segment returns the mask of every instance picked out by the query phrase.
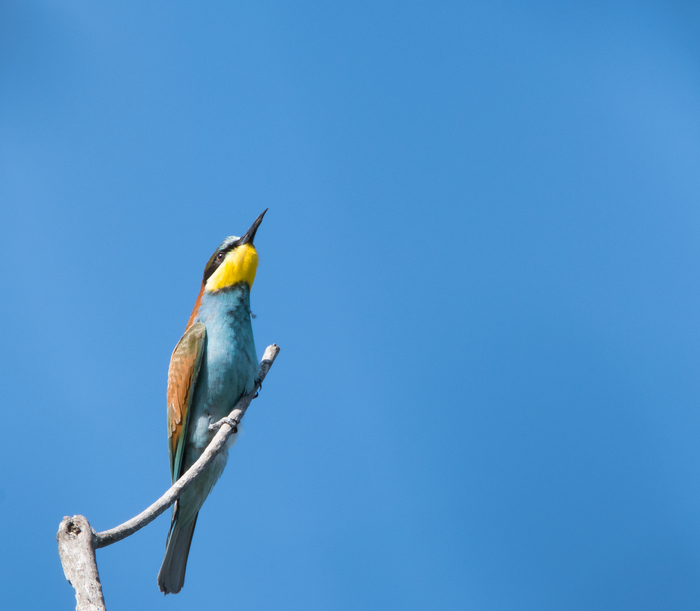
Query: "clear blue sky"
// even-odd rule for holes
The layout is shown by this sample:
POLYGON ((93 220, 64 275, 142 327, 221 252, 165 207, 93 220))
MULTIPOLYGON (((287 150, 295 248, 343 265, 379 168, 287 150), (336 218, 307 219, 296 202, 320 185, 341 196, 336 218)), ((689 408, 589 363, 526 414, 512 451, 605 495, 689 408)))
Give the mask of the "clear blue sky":
POLYGON ((165 420, 167 362, 193 306, 206 260, 225 235, 241 234, 264 208, 270 207, 256 239, 261 261, 252 298, 258 351, 275 341, 283 350, 245 424, 226 471, 199 517, 183 593, 164 598, 155 584, 169 522, 165 516, 126 541, 97 553, 108 609, 356 610, 361 609, 550 610, 699 609, 700 590, 700 13, 695 2, 233 2, 4 0, 0 6, 0 314, 4 323, 1 359, 4 425, 0 456, 0 606, 4 609, 72 609, 73 593, 62 575, 54 538, 61 517, 82 512, 99 531, 141 512, 169 483, 165 420))

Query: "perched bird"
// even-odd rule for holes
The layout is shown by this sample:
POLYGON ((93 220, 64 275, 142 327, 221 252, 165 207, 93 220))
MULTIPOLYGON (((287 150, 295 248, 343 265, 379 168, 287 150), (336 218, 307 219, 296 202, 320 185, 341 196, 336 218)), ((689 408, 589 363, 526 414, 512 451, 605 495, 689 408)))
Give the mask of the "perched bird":
MULTIPOLYGON (((216 433, 208 428, 210 424, 228 415, 242 395, 251 391, 254 387, 258 366, 251 324, 250 291, 256 275, 258 256, 252 240, 265 214, 265 210, 242 237, 233 236, 225 239, 209 260, 205 268, 200 292, 184 333, 173 352, 169 366, 167 396, 167 418, 170 466, 172 482, 178 480, 200 456, 216 433)), ((188 555, 199 510, 223 471, 228 457, 228 448, 217 456, 195 483, 191 485, 174 505, 165 556, 158 577, 159 589, 166 594, 179 592, 183 586, 188 555)))

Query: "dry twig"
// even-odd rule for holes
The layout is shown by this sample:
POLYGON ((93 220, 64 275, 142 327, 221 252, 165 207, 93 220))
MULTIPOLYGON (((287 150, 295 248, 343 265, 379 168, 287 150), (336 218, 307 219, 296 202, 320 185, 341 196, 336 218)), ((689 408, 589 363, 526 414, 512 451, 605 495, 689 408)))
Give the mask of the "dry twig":
POLYGON ((60 556, 66 578, 76 590, 76 611, 105 611, 105 606, 95 556, 95 550, 115 543, 133 534, 151 522, 170 507, 201 474, 218 453, 223 449, 230 436, 237 431, 237 427, 251 402, 257 395, 263 381, 280 350, 277 345, 273 344, 266 349, 260 364, 259 374, 254 389, 239 400, 231 413, 226 417, 211 425, 211 429, 218 431, 202 455, 182 477, 176 481, 166 493, 139 515, 112 529, 98 533, 94 531, 85 516, 64 517, 59 527, 57 538, 60 556))

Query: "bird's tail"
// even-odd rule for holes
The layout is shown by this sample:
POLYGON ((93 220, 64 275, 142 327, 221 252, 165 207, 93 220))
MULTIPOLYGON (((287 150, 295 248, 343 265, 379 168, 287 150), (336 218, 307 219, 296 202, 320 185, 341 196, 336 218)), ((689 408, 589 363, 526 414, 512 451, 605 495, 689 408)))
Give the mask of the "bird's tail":
POLYGON ((180 592, 184 583, 187 560, 198 514, 189 522, 185 524, 178 524, 177 510, 174 514, 166 546, 165 556, 159 572, 157 580, 160 590, 166 594, 180 592))

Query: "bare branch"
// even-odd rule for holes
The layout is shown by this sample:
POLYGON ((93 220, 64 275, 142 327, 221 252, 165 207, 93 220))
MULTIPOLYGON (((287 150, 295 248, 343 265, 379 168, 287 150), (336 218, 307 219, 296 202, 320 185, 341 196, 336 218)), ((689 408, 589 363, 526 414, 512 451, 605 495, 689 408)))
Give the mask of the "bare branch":
POLYGON ((173 504, 199 476, 224 447, 229 438, 235 432, 231 422, 239 423, 253 399, 257 396, 257 392, 276 357, 279 352, 279 347, 274 344, 267 348, 262 358, 258 377, 253 390, 238 401, 234 409, 218 428, 218 432, 200 457, 171 487, 163 496, 140 514, 115 528, 95 534, 95 549, 108 546, 136 532, 159 516, 173 504))
POLYGON ((76 611, 106 611, 95 557, 94 538, 95 534, 87 520, 82 516, 64 517, 61 523, 57 535, 59 553, 66 578, 76 591, 76 611))
POLYGON ((65 517, 59 527, 57 538, 59 546, 59 553, 66 577, 76 590, 77 611, 104 611, 104 602, 94 553, 95 549, 108 546, 133 534, 151 522, 170 507, 201 474, 223 448, 231 435, 235 433, 242 418, 261 386, 263 381, 281 349, 273 343, 266 349, 260 364, 258 378, 252 391, 240 398, 233 410, 228 416, 209 426, 213 430, 219 430, 199 459, 173 484, 169 490, 148 508, 135 517, 112 529, 98 533, 94 532, 86 518, 82 516, 65 517))

